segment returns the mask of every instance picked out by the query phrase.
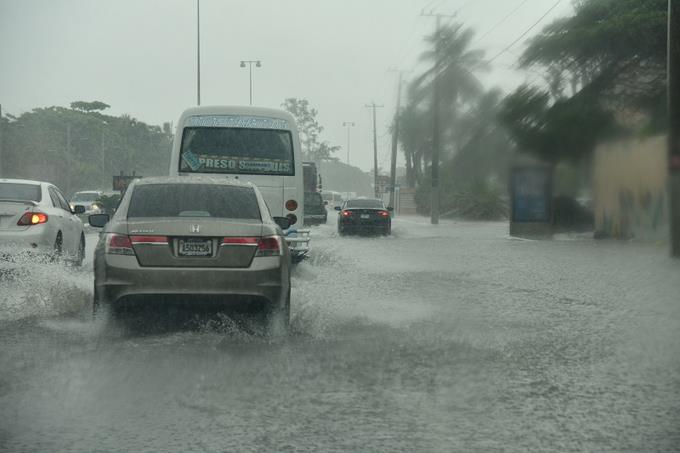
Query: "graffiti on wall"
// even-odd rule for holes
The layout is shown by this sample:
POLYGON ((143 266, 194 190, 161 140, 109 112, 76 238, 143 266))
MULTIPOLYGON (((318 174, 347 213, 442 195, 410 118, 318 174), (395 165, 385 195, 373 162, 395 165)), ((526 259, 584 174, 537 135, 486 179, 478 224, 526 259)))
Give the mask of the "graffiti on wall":
POLYGON ((610 143, 600 146, 596 151, 593 170, 595 221, 596 231, 603 236, 624 239, 636 238, 646 240, 654 240, 665 239, 668 234, 668 225, 666 171, 666 137, 659 136, 643 140, 633 140, 610 143))

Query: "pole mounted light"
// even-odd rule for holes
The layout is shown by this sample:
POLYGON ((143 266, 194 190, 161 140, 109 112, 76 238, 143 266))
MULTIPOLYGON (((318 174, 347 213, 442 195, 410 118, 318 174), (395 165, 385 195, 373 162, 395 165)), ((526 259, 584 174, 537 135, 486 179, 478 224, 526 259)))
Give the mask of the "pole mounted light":
POLYGON ((240 68, 245 68, 247 63, 249 70, 249 93, 250 105, 252 106, 253 91, 252 76, 252 66, 254 63, 257 68, 261 67, 261 60, 240 60, 240 68))

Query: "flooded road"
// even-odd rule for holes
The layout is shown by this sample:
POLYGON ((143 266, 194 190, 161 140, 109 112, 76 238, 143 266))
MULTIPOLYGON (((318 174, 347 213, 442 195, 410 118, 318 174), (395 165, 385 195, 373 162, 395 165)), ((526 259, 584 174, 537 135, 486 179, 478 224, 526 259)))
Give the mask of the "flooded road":
POLYGON ((76 272, 46 266, 32 269, 20 279, 0 281, 0 451, 203 451, 207 452, 320 451, 678 451, 680 443, 680 265, 668 258, 665 247, 574 238, 550 241, 517 240, 507 236, 507 224, 445 222, 435 228, 416 218, 395 220, 392 238, 337 237, 331 224, 314 229, 314 255, 294 271, 291 334, 283 338, 268 338, 228 322, 216 328, 130 334, 112 333, 90 318, 91 270, 76 272))

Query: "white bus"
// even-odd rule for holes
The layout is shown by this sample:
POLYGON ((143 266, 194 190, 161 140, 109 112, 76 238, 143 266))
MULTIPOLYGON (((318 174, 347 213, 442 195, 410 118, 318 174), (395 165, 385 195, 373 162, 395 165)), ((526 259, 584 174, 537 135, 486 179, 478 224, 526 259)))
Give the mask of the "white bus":
POLYGON ((176 129, 171 156, 170 176, 210 175, 236 179, 242 182, 251 182, 259 188, 264 197, 273 216, 288 217, 291 223, 290 231, 298 231, 297 237, 286 237, 293 254, 300 257, 308 251, 308 230, 301 230, 304 219, 304 192, 301 148, 294 118, 286 111, 252 107, 228 106, 207 106, 187 109, 182 113, 176 129))

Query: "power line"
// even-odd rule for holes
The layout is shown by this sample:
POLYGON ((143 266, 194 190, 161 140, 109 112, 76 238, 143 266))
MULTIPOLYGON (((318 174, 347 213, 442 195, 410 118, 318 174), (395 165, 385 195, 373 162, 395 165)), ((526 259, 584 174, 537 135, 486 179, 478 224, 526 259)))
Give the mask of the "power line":
POLYGON ((504 49, 486 63, 491 63, 506 52, 511 48, 525 36, 536 26, 553 10, 563 1, 559 0, 551 7, 534 23, 527 29, 516 39, 504 49))
POLYGON ((523 0, 520 4, 511 11, 502 19, 494 25, 488 30, 477 39, 481 39, 485 37, 491 33, 519 10, 523 5, 527 3, 528 0, 523 0))

